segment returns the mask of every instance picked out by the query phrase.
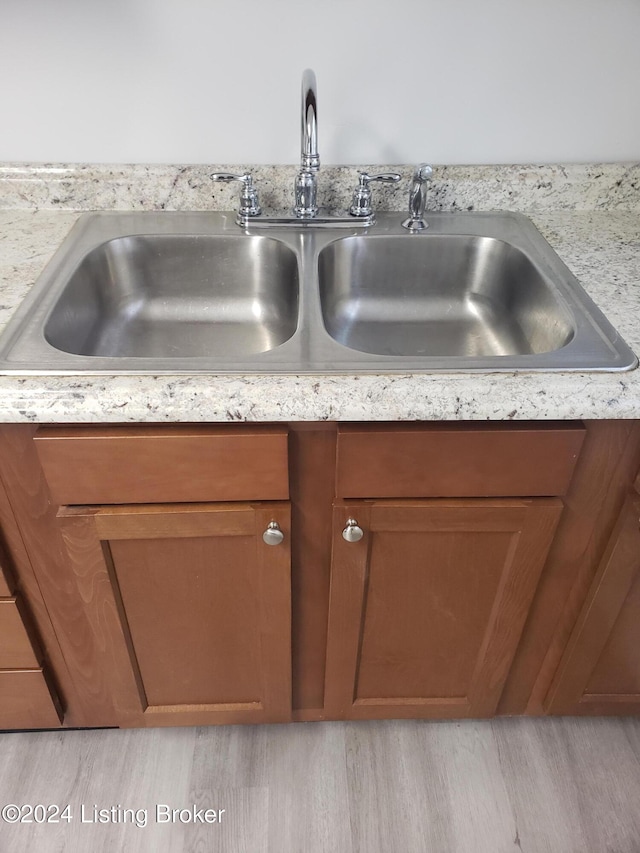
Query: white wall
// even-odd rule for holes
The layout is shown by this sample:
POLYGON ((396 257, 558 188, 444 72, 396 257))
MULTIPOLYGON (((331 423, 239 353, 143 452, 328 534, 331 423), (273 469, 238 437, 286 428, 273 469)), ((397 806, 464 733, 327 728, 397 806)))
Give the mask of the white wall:
POLYGON ((318 77, 320 155, 324 163, 495 163, 640 160, 640 0, 185 0, 0 0, 0 161, 291 163, 298 161, 300 77, 304 67, 313 67, 318 77))

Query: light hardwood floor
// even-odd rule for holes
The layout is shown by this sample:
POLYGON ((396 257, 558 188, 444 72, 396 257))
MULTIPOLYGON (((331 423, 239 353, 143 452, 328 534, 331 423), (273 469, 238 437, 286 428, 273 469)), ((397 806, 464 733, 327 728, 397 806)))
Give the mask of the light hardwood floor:
POLYGON ((216 851, 254 853, 504 853, 640 853, 640 719, 505 720, 437 723, 409 721, 145 730, 0 734, 0 804, 70 804, 72 822, 46 825, 0 823, 0 853, 60 853, 216 851), (156 804, 179 808, 224 808, 221 825, 156 823, 156 804), (142 828, 129 823, 81 824, 81 804, 87 818, 97 808, 147 809, 149 822, 142 828))

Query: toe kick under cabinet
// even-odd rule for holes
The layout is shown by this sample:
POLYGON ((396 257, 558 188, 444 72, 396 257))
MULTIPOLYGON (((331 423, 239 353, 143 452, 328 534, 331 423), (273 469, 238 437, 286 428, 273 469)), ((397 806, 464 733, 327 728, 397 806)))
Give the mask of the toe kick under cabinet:
MULTIPOLYGON (((66 726, 150 726, 336 719, 488 717, 497 714, 541 714, 547 711, 569 640, 640 463, 640 433, 636 422, 547 423, 182 425, 0 427, 0 475, 11 513, 3 521, 8 552, 24 549, 15 562, 55 684, 66 726)), ((0 602, 0 629, 10 646, 16 635, 13 589, 0 602)), ((7 718, 7 727, 36 727, 52 724, 27 715, 7 718)), ((42 661, 34 657, 25 670, 42 673, 42 661)))

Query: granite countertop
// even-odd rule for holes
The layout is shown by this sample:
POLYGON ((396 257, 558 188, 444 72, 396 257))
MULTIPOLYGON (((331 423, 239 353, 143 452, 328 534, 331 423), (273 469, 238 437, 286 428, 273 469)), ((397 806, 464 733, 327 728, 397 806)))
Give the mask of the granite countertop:
MULTIPOLYGON (((618 373, 452 373, 368 375, 236 375, 42 376, 0 376, 0 422, 217 422, 318 420, 420 420, 599 419, 640 418, 640 370, 618 373)), ((574 209, 551 199, 549 205, 518 205, 533 221, 636 354, 640 352, 640 204, 591 204, 592 209, 574 209)), ((0 210, 0 332, 80 213, 60 203, 14 203, 0 210)), ((632 198, 639 194, 636 168, 625 174, 632 198)), ((440 203, 441 209, 456 209, 456 205, 440 203)), ((492 198, 483 208, 499 207, 492 198)))

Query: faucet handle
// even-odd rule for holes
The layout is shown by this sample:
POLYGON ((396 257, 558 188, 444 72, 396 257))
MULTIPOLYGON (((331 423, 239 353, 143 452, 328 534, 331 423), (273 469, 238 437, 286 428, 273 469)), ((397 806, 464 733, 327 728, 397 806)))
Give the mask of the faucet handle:
POLYGON ((398 183, 401 179, 401 175, 397 173, 382 173, 374 175, 370 175, 365 172, 359 172, 359 186, 368 187, 369 183, 373 182, 392 183, 398 183))
POLYGON ((259 202, 258 192, 253 183, 253 179, 250 173, 246 173, 241 175, 230 173, 213 173, 211 177, 213 181, 228 182, 237 181, 242 182, 242 187, 240 197, 240 207, 239 216, 244 217, 255 217, 260 215, 262 211, 259 202))
POLYGON ((359 184, 355 189, 353 194, 351 206, 349 210, 350 214, 356 217, 362 217, 371 216, 373 212, 371 202, 372 198, 372 194, 370 186, 370 182, 393 183, 398 183, 401 179, 401 175, 397 173, 382 173, 375 175, 371 175, 365 172, 359 172, 359 184))

